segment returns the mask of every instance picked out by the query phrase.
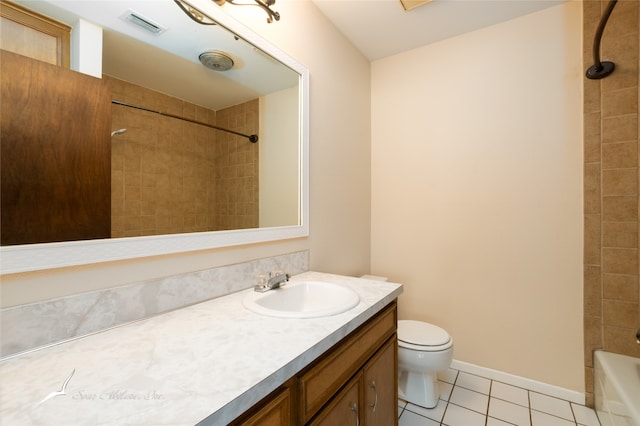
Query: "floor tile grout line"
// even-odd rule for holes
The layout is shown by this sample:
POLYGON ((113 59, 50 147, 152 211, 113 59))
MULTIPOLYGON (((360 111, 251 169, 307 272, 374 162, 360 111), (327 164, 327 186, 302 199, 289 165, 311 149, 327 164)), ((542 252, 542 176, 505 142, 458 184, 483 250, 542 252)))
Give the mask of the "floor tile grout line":
POLYGON ((452 402, 449 402, 448 405, 454 405, 454 406, 462 408, 472 412, 486 416, 488 416, 488 411, 486 412, 482 412, 475 409, 470 408, 460 404, 452 402))
MULTIPOLYGON (((528 410, 529 425, 533 425, 533 411, 572 423, 577 426, 584 426, 578 422, 574 405, 584 407, 587 405, 577 404, 565 399, 513 385, 481 376, 471 373, 464 372, 465 374, 490 381, 488 393, 468 388, 459 384, 460 374, 463 371, 451 369, 455 371, 455 376, 452 383, 442 379, 442 382, 451 385, 451 389, 446 400, 440 399, 445 406, 439 422, 440 426, 447 426, 444 419, 450 404, 485 416, 485 420, 484 425, 487 426, 490 418, 512 425, 512 423, 502 419, 489 415, 489 410, 492 398, 515 405, 528 410), (533 409, 531 398, 533 393, 568 403, 571 411, 572 420, 565 417, 537 409, 533 409), (451 399, 456 388, 460 388, 472 392, 487 396, 487 401, 486 412, 482 413, 474 409, 452 402, 451 399), (527 392, 527 406, 505 399, 492 396, 494 383, 500 383, 515 388, 523 390, 527 392)), ((413 412, 407 408, 410 405, 406 401, 399 417, 407 410, 426 419, 434 420, 434 419, 420 413, 413 412)))
POLYGON ((489 425, 488 424, 489 414, 489 408, 491 399, 491 395, 493 386, 493 380, 491 380, 489 386, 489 394, 487 397, 487 403, 485 417, 485 426, 489 425))
POLYGON ((502 419, 501 419, 497 417, 487 415, 487 422, 488 424, 488 419, 491 418, 499 421, 512 426, 518 426, 518 425, 509 421, 502 419))
MULTIPOLYGON (((439 421, 440 425, 446 425, 444 422, 444 416, 450 404, 452 405, 466 409, 473 412, 485 416, 485 426, 488 424, 489 418, 495 419, 507 424, 512 425, 516 425, 513 423, 508 421, 494 416, 490 416, 487 409, 487 413, 482 413, 478 411, 472 409, 452 402, 448 402, 444 400, 440 400, 446 404, 445 409, 442 416, 441 420, 439 421)), ((529 409, 529 418, 530 424, 533 424, 532 412, 534 411, 559 419, 574 423, 577 426, 581 426, 575 418, 575 415, 573 421, 562 417, 541 411, 537 410, 529 409)), ((399 419, 406 410, 410 412, 426 419, 435 420, 432 418, 424 415, 411 410, 407 409, 405 405, 402 409, 398 417, 399 419)), ((526 408, 525 406, 519 405, 521 407, 526 408)))
MULTIPOLYGON (((524 389, 531 393, 537 394, 565 402, 566 402, 570 405, 576 405, 589 408, 584 404, 575 403, 567 399, 562 398, 536 391, 527 389, 524 389)), ((541 410, 536 410, 539 411, 541 410)))
POLYGON ((533 419, 531 405, 532 407, 531 400, 531 394, 530 390, 527 390, 528 409, 529 411, 529 424, 532 425, 533 425, 533 419))
POLYGON ((452 385, 451 392, 450 390, 449 396, 446 401, 446 404, 442 414, 442 416, 440 420, 440 425, 443 425, 446 413, 449 407, 451 397, 452 397, 454 389, 455 389, 457 381, 458 381, 460 371, 457 371, 455 377, 454 382, 452 385))
POLYGON ((461 388, 470 391, 478 393, 484 395, 491 396, 487 393, 486 393, 473 389, 463 386, 459 385, 456 387, 461 388))
MULTIPOLYGON (((556 399, 566 402, 570 404, 575 404, 580 406, 584 406, 586 405, 574 403, 567 399, 561 398, 541 392, 536 391, 523 387, 504 382, 499 380, 491 379, 487 377, 484 377, 474 373, 465 372, 461 370, 458 370, 458 374, 462 372, 468 375, 474 376, 482 379, 489 380, 493 383, 496 382, 507 386, 512 387, 526 391, 528 393, 534 393, 556 399)), ((473 389, 470 389, 460 385, 457 385, 463 388, 469 390, 479 393, 483 393, 473 389)), ((500 398, 496 398, 507 402, 511 402, 518 405, 523 406, 523 405, 507 400, 500 398)), ((529 409, 531 405, 529 401, 529 408, 529 409)), ((491 396, 491 393, 488 394, 491 396)))
POLYGON ((512 404, 522 408, 531 409, 531 407, 529 406, 523 405, 519 403, 511 401, 506 399, 493 396, 489 395, 490 400, 491 399, 494 399, 512 404))
MULTIPOLYGON (((548 394, 513 385, 497 380, 492 380, 492 382, 495 382, 522 390, 526 391, 527 393, 528 406, 523 405, 519 403, 502 398, 497 397, 490 394, 489 397, 493 398, 508 402, 523 407, 527 408, 532 409, 529 395, 532 393, 540 395, 568 403, 570 406, 573 413, 573 406, 575 405, 588 408, 585 404, 581 404, 573 402, 567 399, 561 398, 548 394)), ((536 409, 535 411, 553 415, 552 413, 548 413, 542 410, 536 409)), ((574 415, 574 421, 576 418, 574 413, 574 415)))
POLYGON ((559 416, 555 414, 550 413, 539 410, 534 409, 530 409, 531 412, 535 411, 535 412, 544 414, 549 416, 578 424, 578 422, 574 414, 573 413, 573 409, 572 412, 573 420, 568 419, 564 417, 559 416))

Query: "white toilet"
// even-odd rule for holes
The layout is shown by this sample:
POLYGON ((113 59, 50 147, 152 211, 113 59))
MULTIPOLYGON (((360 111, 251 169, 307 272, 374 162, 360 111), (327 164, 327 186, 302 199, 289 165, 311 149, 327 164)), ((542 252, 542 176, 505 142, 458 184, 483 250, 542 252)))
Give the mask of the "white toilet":
POLYGON ((414 404, 428 408, 436 407, 440 395, 438 386, 437 373, 448 369, 451 363, 453 355, 453 340, 449 334, 441 328, 425 322, 410 320, 398 320, 398 367, 399 397, 414 404))

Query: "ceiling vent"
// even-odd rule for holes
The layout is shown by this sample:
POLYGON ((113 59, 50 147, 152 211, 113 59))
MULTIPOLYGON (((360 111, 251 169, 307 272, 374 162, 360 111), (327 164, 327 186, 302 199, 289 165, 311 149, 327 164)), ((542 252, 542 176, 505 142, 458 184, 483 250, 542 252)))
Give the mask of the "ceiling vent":
POLYGON ((157 36, 167 30, 167 28, 159 24, 135 11, 129 8, 120 18, 137 26, 157 36))
POLYGON ((233 59, 225 52, 220 51, 216 50, 209 50, 200 54, 199 58, 202 64, 206 67, 215 71, 225 71, 229 70, 233 67, 234 63, 233 59))

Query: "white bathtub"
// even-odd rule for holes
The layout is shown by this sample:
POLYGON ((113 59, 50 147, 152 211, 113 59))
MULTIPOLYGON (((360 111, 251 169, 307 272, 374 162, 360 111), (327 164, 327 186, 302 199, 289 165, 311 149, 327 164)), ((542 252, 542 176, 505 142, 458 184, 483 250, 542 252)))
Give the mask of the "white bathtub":
POLYGON ((603 426, 640 426, 640 358, 636 358, 602 351, 595 351, 595 403, 598 416, 603 426))

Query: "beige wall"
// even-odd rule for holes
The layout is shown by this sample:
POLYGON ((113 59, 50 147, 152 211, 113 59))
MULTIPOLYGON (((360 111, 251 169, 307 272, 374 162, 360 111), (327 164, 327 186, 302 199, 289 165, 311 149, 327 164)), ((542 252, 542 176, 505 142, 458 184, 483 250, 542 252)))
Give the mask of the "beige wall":
MULTIPOLYGON (((638 167, 638 106, 640 39, 639 35, 640 7, 637 1, 620 1, 616 6, 609 19, 601 44, 602 60, 614 61, 615 65, 614 73, 601 80, 584 80, 585 193, 584 310, 585 338, 585 372, 588 404, 593 402, 593 350, 598 349, 640 357, 640 346, 635 341, 635 332, 640 326, 640 312, 638 235, 638 182, 639 178, 638 167)), ((594 64, 591 49, 595 31, 608 1, 583 1, 584 29, 584 69, 594 64)))
POLYGON ((168 256, 157 257, 56 270, 2 276, 0 289, 2 307, 100 288, 104 288, 156 277, 160 277, 306 249, 311 249, 311 267, 315 270, 353 275, 367 273, 369 269, 370 195, 370 113, 369 62, 350 44, 343 38, 309 0, 278 3, 277 9, 283 17, 278 23, 266 24, 264 13, 253 16, 249 12, 242 17, 251 28, 273 42, 310 69, 310 151, 310 237, 286 241, 168 256))
POLYGON ((311 269, 354 276, 368 273, 369 263, 371 175, 370 80, 370 64, 336 29, 309 0, 278 2, 275 8, 283 17, 278 23, 266 24, 264 13, 257 8, 228 8, 229 13, 250 24, 251 28, 284 49, 310 70, 311 103, 310 114, 310 216, 311 236, 309 240, 311 269))
POLYGON ((406 284, 399 302, 400 317, 428 321, 446 328, 455 340, 455 359, 578 391, 584 392, 582 357, 582 131, 581 3, 571 2, 372 63, 372 272, 406 284))

